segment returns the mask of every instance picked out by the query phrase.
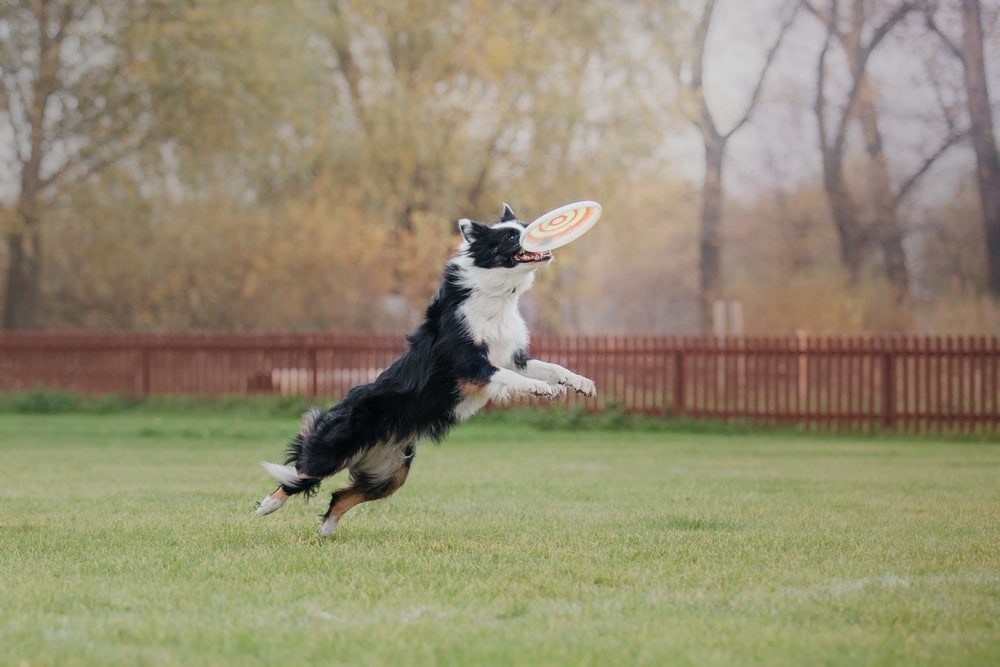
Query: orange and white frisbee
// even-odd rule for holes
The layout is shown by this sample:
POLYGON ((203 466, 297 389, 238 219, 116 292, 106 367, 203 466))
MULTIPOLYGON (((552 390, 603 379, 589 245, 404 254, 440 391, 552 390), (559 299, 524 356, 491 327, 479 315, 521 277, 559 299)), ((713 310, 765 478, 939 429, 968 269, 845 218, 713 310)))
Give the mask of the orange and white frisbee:
POLYGON ((582 201, 565 205, 544 214, 528 225, 520 235, 520 244, 523 249, 532 252, 543 252, 564 246, 574 241, 586 233, 596 224, 602 213, 602 206, 597 201, 582 201))

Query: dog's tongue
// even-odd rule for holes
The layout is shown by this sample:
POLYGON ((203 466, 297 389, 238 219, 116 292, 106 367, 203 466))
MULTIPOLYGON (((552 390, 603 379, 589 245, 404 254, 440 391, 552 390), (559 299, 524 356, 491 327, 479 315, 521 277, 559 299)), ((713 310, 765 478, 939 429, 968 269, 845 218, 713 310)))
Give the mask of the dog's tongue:
POLYGON ((532 262, 541 261, 547 257, 550 253, 546 252, 533 252, 521 249, 516 256, 517 261, 532 262))

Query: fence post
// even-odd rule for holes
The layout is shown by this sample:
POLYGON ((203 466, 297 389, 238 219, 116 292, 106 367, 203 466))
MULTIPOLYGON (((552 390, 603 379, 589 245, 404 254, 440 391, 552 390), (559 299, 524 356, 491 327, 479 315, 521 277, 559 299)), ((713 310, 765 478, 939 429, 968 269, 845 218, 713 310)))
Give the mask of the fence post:
POLYGON ((318 354, 317 347, 315 344, 309 348, 309 359, 312 371, 311 386, 311 396, 314 400, 318 395, 318 354))
POLYGON ((796 380, 797 400, 797 404, 801 413, 801 406, 807 405, 809 382, 809 377, 808 334, 803 330, 796 330, 795 335, 797 353, 797 376, 796 380))
POLYGON ((674 354, 674 365, 673 399, 671 402, 671 414, 674 416, 681 416, 685 410, 685 400, 684 355, 682 349, 677 349, 674 354))
POLYGON ((895 357, 892 344, 888 344, 882 356, 882 373, 883 377, 882 392, 882 427, 889 430, 895 430, 896 414, 895 357))
POLYGON ((141 350, 141 394, 144 398, 148 398, 151 394, 151 357, 152 353, 149 344, 143 344, 141 350))

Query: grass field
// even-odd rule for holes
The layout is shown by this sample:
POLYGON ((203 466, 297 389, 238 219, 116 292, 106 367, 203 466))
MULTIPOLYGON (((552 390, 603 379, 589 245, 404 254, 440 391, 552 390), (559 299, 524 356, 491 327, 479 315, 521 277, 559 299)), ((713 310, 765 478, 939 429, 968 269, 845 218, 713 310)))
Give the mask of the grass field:
POLYGON ((275 516, 255 517, 251 509, 271 486, 257 461, 278 459, 296 419, 243 414, 126 413, 38 415, 0 414, 0 665, 656 665, 997 665, 1000 656, 1000 445, 979 443, 625 431, 541 431, 515 421, 490 418, 459 427, 441 446, 421 446, 407 485, 391 499, 354 509, 328 541, 313 536, 326 500, 292 501, 275 516))

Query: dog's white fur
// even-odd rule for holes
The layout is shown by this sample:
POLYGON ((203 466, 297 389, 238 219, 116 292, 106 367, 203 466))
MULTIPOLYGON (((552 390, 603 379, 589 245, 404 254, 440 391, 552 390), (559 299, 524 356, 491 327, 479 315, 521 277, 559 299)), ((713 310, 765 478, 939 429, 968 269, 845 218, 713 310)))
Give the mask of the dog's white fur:
MULTIPOLYGON (((459 408, 460 418, 473 414, 489 400, 502 401, 519 394, 553 398, 565 392, 567 386, 586 396, 595 396, 596 388, 592 381, 557 364, 530 359, 523 370, 518 370, 514 361, 516 352, 528 348, 530 337, 529 330, 518 308, 520 296, 533 286, 537 266, 525 264, 508 271, 500 271, 476 267, 460 245, 460 252, 453 261, 463 267, 472 293, 460 308, 473 338, 486 344, 489 351, 489 361, 501 369, 492 376, 486 397, 463 401, 459 408)), ((517 223, 501 223, 493 227, 509 226, 515 229, 522 229, 517 223)))

